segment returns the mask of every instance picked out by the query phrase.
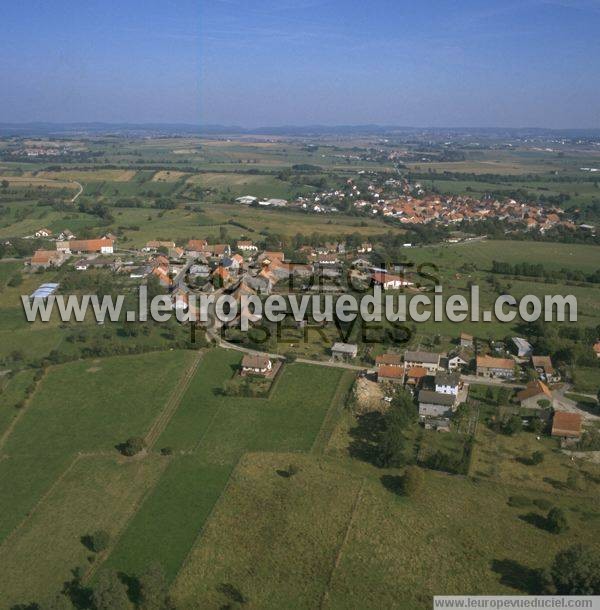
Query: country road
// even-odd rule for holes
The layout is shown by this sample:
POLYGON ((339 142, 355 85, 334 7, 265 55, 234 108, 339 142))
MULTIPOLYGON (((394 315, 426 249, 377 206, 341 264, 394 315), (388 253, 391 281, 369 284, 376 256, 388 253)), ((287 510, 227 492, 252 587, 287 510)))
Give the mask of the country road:
POLYGON ((74 203, 77 199, 83 192, 84 189, 82 184, 77 181, 71 181, 75 184, 78 185, 79 189, 79 190, 76 194, 71 200, 71 203, 74 203))

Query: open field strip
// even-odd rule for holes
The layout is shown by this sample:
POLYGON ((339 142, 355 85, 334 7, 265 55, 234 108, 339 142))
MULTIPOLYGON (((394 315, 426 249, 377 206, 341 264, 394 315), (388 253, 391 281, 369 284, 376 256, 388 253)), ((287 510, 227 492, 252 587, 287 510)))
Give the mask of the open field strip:
POLYGON ((224 489, 235 466, 246 451, 276 450, 309 451, 335 394, 343 371, 299 364, 286 365, 269 398, 226 397, 220 394, 222 383, 233 375, 242 354, 214 348, 206 353, 179 406, 157 442, 157 446, 170 448, 173 452, 172 460, 161 479, 142 505, 106 562, 106 566, 131 574, 140 572, 158 557, 170 581, 175 577, 224 489), (318 399, 308 391, 311 386, 321 388, 318 399))
POLYGON ((137 500, 156 482, 164 468, 164 460, 157 456, 146 460, 128 461, 111 458, 78 457, 52 487, 16 534, 7 539, 0 548, 0 563, 4 566, 0 578, 0 598, 3 603, 16 603, 31 599, 43 602, 51 599, 56 592, 60 591, 64 582, 70 579, 72 569, 84 563, 90 552, 82 542, 82 537, 98 529, 105 529, 111 537, 116 537, 137 505, 137 500))
POLYGON ((192 379, 204 354, 203 352, 198 352, 177 384, 165 406, 164 410, 158 416, 147 433, 145 439, 147 450, 151 450, 159 437, 173 416, 179 405, 183 396, 187 390, 192 379))

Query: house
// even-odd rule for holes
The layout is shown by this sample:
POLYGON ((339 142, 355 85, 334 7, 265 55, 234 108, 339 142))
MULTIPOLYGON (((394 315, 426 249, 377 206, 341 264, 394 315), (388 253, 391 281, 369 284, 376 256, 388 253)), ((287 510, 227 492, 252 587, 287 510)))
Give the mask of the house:
POLYGON ((580 414, 560 411, 555 411, 553 418, 552 429, 551 436, 559 437, 563 440, 569 440, 573 439, 577 440, 581 437, 582 427, 582 418, 580 414))
POLYGON ((595 353, 597 358, 600 358, 600 340, 593 345, 593 349, 595 353))
POLYGON ((459 343, 461 347, 469 348, 473 348, 474 344, 473 336, 464 332, 461 332, 459 338, 459 343))
POLYGON ((47 238, 51 236, 52 236, 52 231, 46 228, 42 228, 37 230, 34 234, 35 238, 47 238))
POLYGON ((285 207, 288 202, 284 199, 273 198, 262 201, 259 201, 259 205, 263 206, 280 207, 285 207))
POLYGON ((532 365, 542 380, 548 383, 555 383, 560 381, 560 375, 554 368, 550 356, 532 356, 531 361, 532 365))
POLYGON ((448 370, 451 371, 462 369, 470 364, 472 357, 470 353, 463 349, 460 349, 448 357, 447 364, 448 370))
POLYGON ((245 354, 242 360, 242 373, 250 374, 265 375, 269 373, 272 369, 272 363, 268 356, 257 354, 245 354))
POLYGON ((247 196, 242 196, 235 199, 236 202, 245 205, 251 205, 256 202, 258 201, 257 197, 246 195, 247 196))
POLYGON ((208 243, 206 240, 202 240, 190 239, 186 245, 185 251, 190 255, 197 256, 204 252, 206 252, 208 247, 208 243))
POLYGON ((90 262, 86 259, 81 259, 76 262, 75 261, 74 267, 75 269, 80 271, 84 271, 88 269, 90 265, 90 262))
POLYGON ((423 384, 423 380, 428 376, 429 372, 428 370, 422 367, 414 366, 407 369, 405 366, 404 370, 406 371, 405 381, 406 379, 406 385, 413 389, 419 388, 423 384))
POLYGON ((448 372, 438 371, 435 376, 435 392, 442 394, 449 394, 455 396, 459 395, 458 394, 460 383, 460 373, 456 372, 448 372))
POLYGON ((68 229, 64 229, 64 230, 60 232, 56 240, 63 241, 67 240, 65 241, 76 239, 76 236, 68 229))
POLYGON ((532 354, 533 349, 530 343, 524 339, 519 337, 512 338, 513 350, 519 358, 529 358, 532 354))
POLYGON ((433 374, 438 370, 440 362, 440 354, 423 351, 411 351, 407 350, 404 355, 404 364, 406 369, 417 367, 424 368, 429 374, 433 374))
POLYGON ((546 384, 539 380, 535 380, 528 383, 525 389, 517 393, 516 398, 522 407, 536 410, 544 407, 538 403, 543 400, 549 402, 549 406, 553 406, 553 395, 546 384))
POLYGON ((73 240, 66 242, 57 242, 57 250, 66 252, 83 253, 89 253, 114 254, 114 240, 106 238, 100 238, 102 239, 78 240, 73 240))
POLYGON ((210 245, 206 247, 206 251, 210 253, 214 257, 222 257, 224 256, 229 257, 231 254, 231 247, 227 244, 213 244, 215 245, 210 245))
POLYGON ((429 417, 438 418, 442 417, 449 418, 452 414, 455 403, 455 396, 448 394, 444 394, 429 390, 420 390, 418 395, 419 409, 419 416, 422 422, 429 417))
POLYGON ((377 374, 377 381, 381 383, 385 382, 398 383, 402 383, 404 376, 404 370, 401 366, 387 365, 382 365, 378 367, 377 374))
POLYGON ((322 265, 333 265, 338 264, 339 260, 338 256, 334 253, 325 253, 318 255, 317 259, 315 262, 317 266, 322 265))
POLYGON ((389 353, 385 353, 380 355, 376 356, 375 362, 378 367, 383 366, 387 366, 402 367, 402 356, 399 354, 389 353))
POLYGON ((362 245, 358 247, 357 252, 362 254, 364 253, 368 253, 372 252, 372 244, 367 242, 360 244, 362 245))
POLYGON ((382 286, 384 290, 390 290, 413 285, 413 283, 406 280, 402 277, 384 272, 378 271, 372 274, 371 278, 374 285, 382 286))
POLYGON ((59 267, 63 264, 67 257, 67 254, 61 251, 53 250, 36 250, 30 260, 30 266, 34 269, 44 269, 50 267, 59 267))
POLYGON ((175 248, 175 242, 169 241, 159 241, 153 240, 147 242, 145 246, 142 249, 143 252, 157 252, 161 248, 168 250, 175 248))
POLYGON ((487 377, 501 377, 506 379, 510 379, 514 378, 514 373, 515 363, 512 359, 489 357, 491 356, 478 356, 477 358, 476 365, 477 375, 487 377))
POLYGON ((259 248, 255 245, 254 245, 252 241, 246 240, 247 241, 242 240, 237 242, 236 246, 239 251, 246 252, 257 252, 259 248))
POLYGON ((351 358, 356 358, 358 351, 358 346, 355 344, 350 344, 339 342, 333 344, 331 350, 332 356, 334 360, 343 360, 351 358))

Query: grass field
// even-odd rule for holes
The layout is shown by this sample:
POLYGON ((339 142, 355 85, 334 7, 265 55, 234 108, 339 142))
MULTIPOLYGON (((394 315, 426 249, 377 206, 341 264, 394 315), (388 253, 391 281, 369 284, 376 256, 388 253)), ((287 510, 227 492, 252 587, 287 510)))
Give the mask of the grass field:
POLYGON ((572 528, 568 535, 555 536, 529 523, 520 510, 506 505, 512 489, 428 472, 423 496, 412 500, 397 496, 380 483, 382 472, 372 468, 348 469, 335 460, 285 454, 249 454, 242 460, 172 590, 177 606, 186 609, 222 606, 238 593, 245 597, 249 608, 354 608, 397 607, 419 609, 430 607, 433 594, 520 594, 527 590, 532 570, 548 565, 554 552, 576 541, 589 542, 600 530, 600 516, 593 502, 550 495, 545 498, 567 510, 572 528), (292 460, 300 470, 291 478, 278 474, 292 460))
POLYGON ((343 372, 337 370, 298 364, 286 365, 269 399, 232 398, 219 395, 223 381, 231 377, 240 360, 240 353, 213 349, 204 358, 175 415, 157 442, 157 448, 170 447, 174 452, 173 461, 155 489, 132 522, 108 560, 108 565, 128 573, 135 573, 142 569, 158 555, 169 577, 175 576, 238 460, 247 451, 308 451, 318 434, 343 372), (321 387, 320 393, 310 393, 310 387, 321 387))

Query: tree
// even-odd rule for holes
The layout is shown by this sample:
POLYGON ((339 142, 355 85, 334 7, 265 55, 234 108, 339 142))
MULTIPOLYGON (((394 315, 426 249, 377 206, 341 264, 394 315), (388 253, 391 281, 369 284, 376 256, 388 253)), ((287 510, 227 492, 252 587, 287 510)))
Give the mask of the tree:
POLYGON ((508 435, 512 435, 521 430, 522 428, 522 422, 521 417, 517 415, 514 415, 504 422, 502 429, 503 432, 508 435))
POLYGON ((9 181, 5 179, 4 178, 1 182, 1 185, 3 189, 5 189, 9 187, 9 181))
POLYGON ((402 431, 402 427, 396 423, 388 424, 381 437, 379 448, 378 462, 381 467, 399 467, 405 464, 405 440, 402 431))
POLYGON ((564 595, 600 595, 600 555, 598 551, 582 545, 576 545, 559 552, 556 556, 550 571, 557 593, 564 595))
POLYGON ((50 600, 47 604, 40 606, 40 610, 73 610, 73 605, 67 596, 59 592, 52 600, 50 600))
POLYGON ((138 606, 139 610, 167 610, 170 606, 168 596, 168 587, 163 568, 159 563, 153 563, 139 576, 138 581, 139 592, 138 601, 138 606))
POLYGON ((7 285, 10 287, 16 287, 22 284, 23 280, 21 275, 20 273, 16 273, 8 280, 7 285))
POLYGON ((106 572, 101 572, 93 591, 92 597, 95 610, 131 610, 132 607, 129 601, 126 588, 113 570, 106 572))
POLYGON ((85 541, 88 547, 93 551, 97 553, 101 552, 107 548, 110 540, 110 534, 105 530, 100 529, 87 536, 85 541))
POLYGON ((423 471, 418 466, 408 466, 405 471, 402 481, 402 488, 403 494, 409 497, 415 497, 421 492, 424 485, 424 478, 423 471))
POLYGON ((547 516, 547 523, 549 531, 558 534, 566 531, 569 529, 567 520, 564 511, 557 507, 553 507, 549 512, 547 516))
POLYGON ((145 447, 145 442, 143 438, 139 437, 130 437, 121 447, 121 452, 125 455, 130 457, 135 455, 141 452, 145 447))

